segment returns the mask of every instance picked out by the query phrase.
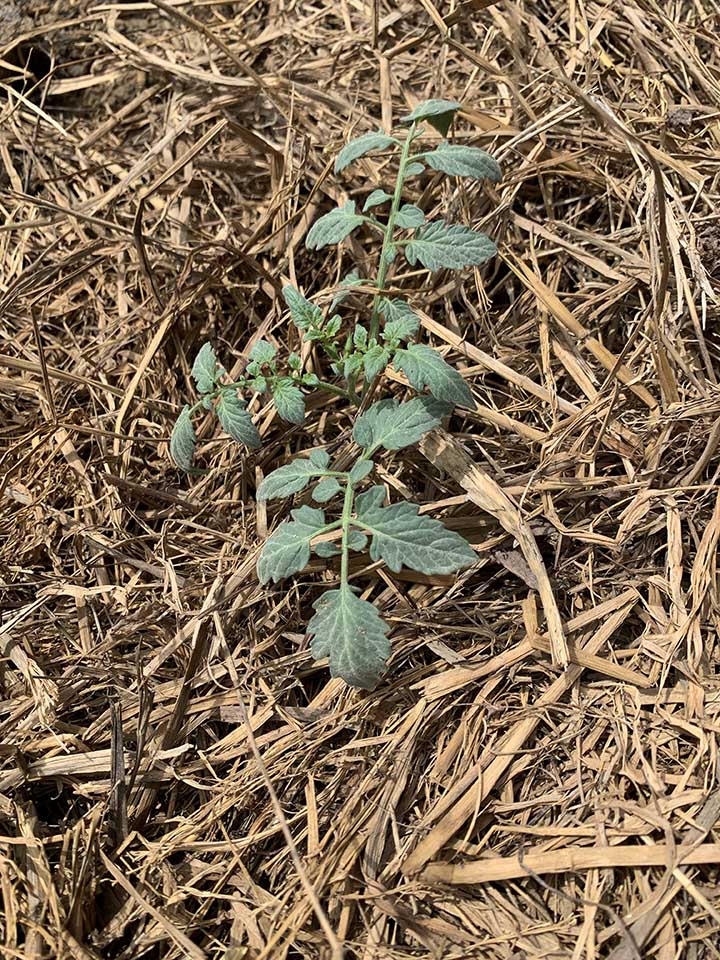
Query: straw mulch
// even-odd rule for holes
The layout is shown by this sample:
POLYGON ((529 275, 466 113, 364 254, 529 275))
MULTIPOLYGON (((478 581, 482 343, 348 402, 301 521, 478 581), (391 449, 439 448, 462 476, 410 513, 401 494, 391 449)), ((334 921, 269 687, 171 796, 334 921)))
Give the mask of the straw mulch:
MULTIPOLYGON (((363 958, 711 958, 720 953, 718 544, 720 449, 720 218, 720 14, 715 0, 385 2, 58 2, 53 7, 3 0, 0 16, 2 73, 0 279, 1 518, 0 953, 3 958, 363 958), (315 215, 384 181, 384 158, 367 158, 336 180, 330 162, 347 137, 388 123, 428 96, 454 97, 466 104, 454 136, 494 152, 506 173, 498 188, 425 176, 417 193, 430 214, 478 226, 497 238, 501 254, 484 268, 459 275, 401 271, 392 278, 424 313, 424 337, 463 369, 478 403, 416 449, 386 457, 382 477, 394 499, 412 496, 474 543, 479 563, 456 578, 397 576, 361 557, 357 580, 392 624, 393 654, 386 678, 373 693, 350 690, 310 658, 303 631, 320 583, 336 575, 317 561, 292 582, 264 590, 254 574, 258 548, 288 507, 255 505, 258 477, 315 444, 347 452, 350 416, 339 402, 316 401, 303 430, 281 423, 259 397, 252 405, 265 446, 249 456, 204 423, 199 454, 204 474, 187 479, 170 463, 166 442, 175 416, 192 391, 188 365, 207 338, 234 371, 259 335, 287 349, 297 345, 277 292, 288 279, 325 303, 339 277, 374 250, 363 233, 340 251, 307 253, 302 238, 315 215)), ((387 389, 406 396, 400 377, 387 389)))

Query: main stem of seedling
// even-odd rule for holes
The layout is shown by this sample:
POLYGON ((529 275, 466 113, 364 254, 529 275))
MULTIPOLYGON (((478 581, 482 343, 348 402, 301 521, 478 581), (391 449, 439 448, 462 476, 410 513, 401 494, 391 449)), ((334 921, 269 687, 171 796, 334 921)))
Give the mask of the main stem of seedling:
POLYGON ((342 538, 341 549, 341 564, 340 581, 342 586, 348 582, 349 562, 349 549, 348 538, 350 527, 350 522, 353 509, 354 499, 354 485, 348 476, 345 493, 341 521, 342 538))
POLYGON ((389 266, 389 254, 393 243, 394 223, 401 201, 406 169, 416 129, 416 122, 413 122, 403 145, 392 203, 385 231, 375 286, 379 289, 373 301, 369 337, 371 341, 376 340, 379 332, 380 314, 380 291, 384 288, 387 270, 389 266))

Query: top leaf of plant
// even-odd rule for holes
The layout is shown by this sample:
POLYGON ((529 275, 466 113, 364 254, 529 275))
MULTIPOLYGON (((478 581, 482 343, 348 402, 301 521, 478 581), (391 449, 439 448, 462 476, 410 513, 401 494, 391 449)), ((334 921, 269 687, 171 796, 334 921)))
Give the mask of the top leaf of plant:
POLYGON ((462 225, 450 225, 442 221, 431 221, 425 226, 419 229, 412 240, 404 248, 406 258, 413 267, 418 261, 431 272, 444 268, 457 269, 467 266, 481 264, 497 253, 496 245, 485 235, 462 225))
POLYGON ((196 384, 198 392, 202 394, 211 392, 214 388, 216 383, 218 366, 215 352, 211 344, 207 341, 200 349, 195 359, 191 372, 196 384))
POLYGON ((411 113, 401 118, 401 122, 408 123, 421 120, 426 120, 445 137, 456 113, 462 106, 459 102, 439 99, 431 99, 418 104, 411 113))
POLYGON ((433 168, 449 175, 472 178, 477 180, 488 179, 494 182, 498 182, 502 175, 500 167, 496 160, 489 154, 478 148, 462 145, 455 145, 444 142, 437 149, 424 155, 424 161, 433 168))
POLYGON ((315 659, 329 656, 331 676, 342 678, 347 684, 364 689, 372 689, 380 678, 390 651, 390 645, 386 635, 388 628, 372 604, 357 597, 349 585, 344 582, 339 589, 325 592, 314 604, 316 612, 308 624, 308 636, 314 636, 310 649, 315 659))
POLYGON ((350 141, 342 149, 336 158, 334 170, 336 174, 340 172, 353 162, 358 159, 373 151, 385 149, 398 142, 393 138, 379 131, 367 133, 350 141))
POLYGON ((338 207, 318 219, 313 225, 307 235, 306 240, 306 249, 313 250, 339 243, 343 240, 358 226, 364 222, 364 217, 356 212, 355 202, 349 199, 343 207, 338 207))
POLYGON ((393 400, 385 400, 375 404, 359 417, 353 430, 353 438, 356 443, 370 452, 380 447, 390 450, 397 450, 418 442, 424 434, 439 425, 442 417, 452 409, 446 404, 429 397, 418 397, 403 404, 393 400))

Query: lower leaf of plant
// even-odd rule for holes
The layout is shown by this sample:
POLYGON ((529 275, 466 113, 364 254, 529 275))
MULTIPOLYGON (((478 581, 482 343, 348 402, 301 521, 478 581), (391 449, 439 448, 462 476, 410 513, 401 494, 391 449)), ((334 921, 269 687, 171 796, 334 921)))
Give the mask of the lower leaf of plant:
POLYGON ((316 659, 329 657, 331 676, 343 678, 350 685, 364 689, 372 689, 380 679, 390 652, 390 645, 387 637, 388 627, 372 604, 357 597, 348 584, 342 584, 339 589, 327 591, 314 604, 315 613, 308 625, 308 636, 312 637, 311 652, 316 659))

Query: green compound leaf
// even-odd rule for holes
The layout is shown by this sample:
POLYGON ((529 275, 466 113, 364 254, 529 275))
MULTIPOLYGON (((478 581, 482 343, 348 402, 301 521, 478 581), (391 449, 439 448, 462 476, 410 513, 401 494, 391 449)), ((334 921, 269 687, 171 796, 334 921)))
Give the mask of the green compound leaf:
POLYGON ((357 498, 356 504, 358 520, 373 536, 369 554, 373 562, 382 559, 393 572, 399 572, 403 565, 419 572, 427 574, 447 574, 471 565, 476 561, 476 555, 465 539, 458 534, 449 530, 439 521, 418 513, 418 505, 403 501, 384 508, 380 499, 380 494, 384 498, 384 487, 374 488, 357 498), (378 490, 374 500, 369 494, 378 490))
POLYGON ((339 305, 350 295, 353 286, 362 285, 365 281, 359 275, 357 269, 352 269, 338 285, 340 288, 334 297, 330 305, 328 313, 332 314, 335 309, 339 305))
POLYGON ((360 353, 353 353, 345 358, 343 366, 343 375, 346 381, 349 381, 352 376, 357 375, 363 366, 363 355, 360 353))
POLYGON ((283 288, 283 297, 290 311, 292 321, 299 330, 303 331, 312 326, 319 326, 322 322, 322 311, 302 295, 292 285, 288 285, 283 288))
POLYGON ((325 338, 332 338, 338 333, 342 324, 342 318, 338 315, 331 317, 325 323, 322 336, 325 338))
POLYGON ((394 343, 412 338, 419 328, 419 318, 406 301, 396 298, 381 298, 379 302, 379 309, 385 319, 384 327, 380 334, 384 341, 394 343))
POLYGON ((421 163, 417 162, 411 162, 405 169, 405 179, 422 174, 425 170, 425 166, 421 163))
POLYGON ((437 149, 424 155, 424 161, 434 169, 450 175, 470 178, 478 180, 487 179, 497 183, 502 177, 501 168, 495 159, 489 154, 481 149, 463 145, 454 145, 444 142, 437 149))
POLYGON ((393 365, 405 373, 411 385, 417 390, 428 389, 436 399, 470 408, 476 407, 471 392, 465 381, 456 369, 446 363, 439 353, 423 344, 409 344, 407 348, 396 350, 393 359, 393 365))
POLYGON ((408 203, 401 206, 395 218, 395 222, 398 227, 405 229, 413 229, 422 225, 425 221, 425 217, 423 212, 420 208, 413 204, 408 203))
POLYGON ((257 565, 258 576, 261 583, 266 583, 271 580, 276 582, 303 569, 310 560, 310 540, 326 527, 324 511, 303 506, 291 512, 292 520, 283 522, 264 544, 257 565))
POLYGON ((359 552, 366 548, 368 541, 368 536, 356 529, 351 529, 348 534, 347 541, 349 549, 359 552))
POLYGON ((324 467, 319 467, 310 459, 297 459, 277 469, 264 478, 259 487, 256 496, 258 501, 266 501, 286 497, 304 489, 313 477, 323 476, 327 472, 324 467))
POLYGON ((409 114, 401 118, 402 123, 411 123, 415 121, 426 120, 445 137, 452 122, 454 115, 461 106, 459 102, 439 99, 431 99, 421 103, 409 114))
POLYGON ((191 418, 190 407, 186 404, 177 419, 172 431, 170 439, 170 454, 176 465, 186 472, 191 470, 196 441, 196 435, 191 418))
POLYGON ((216 383, 218 372, 218 367, 216 355, 211 343, 206 342, 200 349, 194 361, 192 368, 191 373, 196 383, 197 389, 200 394, 210 393, 214 388, 216 383))
POLYGON ((262 443, 260 435, 252 420, 251 416, 246 409, 244 402, 239 399, 233 390, 226 390, 221 393, 215 409, 222 428, 235 440, 251 448, 259 448, 262 443))
POLYGON ((350 141, 342 149, 335 160, 334 173, 339 173, 351 163, 373 151, 385 149, 398 142, 393 138, 379 131, 367 133, 350 141))
POLYGON ((310 250, 317 250, 329 245, 338 244, 343 240, 358 226, 364 222, 363 215, 355 213, 355 202, 349 199, 343 207, 336 208, 318 219, 311 228, 306 238, 306 247, 310 250))
POLYGON ((462 225, 449 225, 442 221, 432 221, 419 230, 410 242, 404 248, 406 258, 413 267, 418 261, 429 270, 436 271, 443 268, 460 269, 465 266, 481 264, 497 253, 496 245, 485 235, 462 225))
POLYGON ((370 474, 374 468, 374 464, 372 460, 362 459, 355 463, 349 473, 350 480, 354 484, 361 482, 364 478, 370 474))
POLYGON ((418 397, 406 403, 400 403, 395 400, 385 400, 375 404, 359 417, 353 430, 353 438, 358 445, 369 451, 382 447, 388 450, 397 450, 417 443, 425 433, 439 425, 442 417, 448 413, 451 408, 446 404, 429 397, 418 397))
POLYGON ((371 209, 384 203, 392 201, 392 195, 381 189, 374 189, 367 198, 363 206, 363 212, 366 212, 371 209))
POLYGON ((330 457, 326 450, 317 448, 312 450, 309 456, 309 460, 312 465, 320 471, 324 471, 328 466, 330 462, 330 457))
POLYGON ((340 492, 341 487, 337 480, 333 477, 322 479, 315 487, 312 492, 312 498, 319 503, 326 503, 332 499, 336 494, 340 492))
POLYGON ((273 388, 273 402, 281 418, 291 423, 303 424, 305 415, 305 399, 300 389, 288 378, 283 378, 276 381, 273 388))
POLYGON ((372 604, 357 597, 346 583, 338 589, 325 592, 314 604, 315 613, 308 625, 308 636, 313 637, 311 651, 314 658, 329 657, 331 676, 341 678, 350 685, 364 689, 372 689, 379 680, 390 652, 390 645, 387 637, 388 627, 372 604))
POLYGON ((272 362, 277 352, 276 348, 266 341, 262 339, 255 343, 250 352, 249 357, 251 361, 254 361, 260 365, 272 362))
POLYGON ((375 485, 356 497, 355 508, 358 517, 378 508, 383 507, 385 500, 385 488, 381 485, 375 485))
POLYGON ((322 558, 329 558, 338 555, 341 551, 339 547, 334 542, 328 541, 321 541, 313 546, 315 553, 322 558))
POLYGON ((368 340, 368 330, 359 323, 355 328, 353 334, 353 343, 356 348, 363 350, 366 348, 368 340))
POLYGON ((376 378, 386 367, 390 361, 391 353, 387 348, 375 343, 365 354, 363 358, 363 364, 365 377, 370 381, 376 378))

